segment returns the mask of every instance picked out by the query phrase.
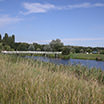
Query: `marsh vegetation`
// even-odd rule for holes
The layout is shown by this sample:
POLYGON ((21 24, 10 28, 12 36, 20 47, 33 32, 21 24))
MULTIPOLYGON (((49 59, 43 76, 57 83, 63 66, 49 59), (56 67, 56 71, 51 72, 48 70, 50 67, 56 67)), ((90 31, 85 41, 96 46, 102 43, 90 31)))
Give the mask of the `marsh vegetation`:
POLYGON ((6 55, 0 55, 0 103, 3 104, 52 104, 103 104, 104 102, 104 73, 102 70, 98 70, 94 68, 89 70, 85 67, 79 66, 81 65, 71 66, 73 65, 68 66, 60 65, 56 65, 51 63, 47 63, 36 61, 29 59, 25 59, 23 58, 6 55))

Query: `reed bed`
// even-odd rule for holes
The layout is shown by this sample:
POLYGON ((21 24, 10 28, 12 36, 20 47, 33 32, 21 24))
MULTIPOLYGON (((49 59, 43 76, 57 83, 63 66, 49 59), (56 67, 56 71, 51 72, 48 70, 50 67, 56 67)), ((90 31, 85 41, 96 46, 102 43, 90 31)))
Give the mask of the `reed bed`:
POLYGON ((72 65, 67 66, 51 64, 52 63, 46 63, 18 57, 5 55, 0 55, 0 104, 104 104, 104 72, 99 69, 89 69, 85 67, 83 67, 79 65, 74 66, 72 65))

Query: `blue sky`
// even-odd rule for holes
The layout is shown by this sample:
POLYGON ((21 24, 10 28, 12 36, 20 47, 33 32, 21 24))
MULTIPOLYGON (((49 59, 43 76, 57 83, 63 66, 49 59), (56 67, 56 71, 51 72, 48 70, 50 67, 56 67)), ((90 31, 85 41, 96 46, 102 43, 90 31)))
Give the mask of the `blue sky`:
POLYGON ((33 43, 31 42, 45 43, 49 43, 52 39, 56 39, 57 38, 61 39, 64 44, 72 45, 85 46, 94 46, 104 47, 104 0, 0 0, 0 32, 3 36, 6 32, 10 35, 15 34, 17 43, 18 42, 26 42, 33 43))

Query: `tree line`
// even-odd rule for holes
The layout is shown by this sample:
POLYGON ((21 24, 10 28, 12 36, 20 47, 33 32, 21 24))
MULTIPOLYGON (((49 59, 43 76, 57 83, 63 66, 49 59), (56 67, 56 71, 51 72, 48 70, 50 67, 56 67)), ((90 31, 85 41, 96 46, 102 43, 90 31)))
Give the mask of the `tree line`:
POLYGON ((61 41, 60 39, 53 40, 48 44, 40 44, 33 42, 35 43, 29 44, 30 43, 15 42, 15 35, 9 36, 8 35, 6 32, 3 38, 1 34, 0 35, 0 51, 62 51, 63 54, 66 55, 70 53, 70 52, 73 53, 95 53, 104 54, 104 47, 93 47, 95 48, 91 47, 86 47, 76 46, 64 45, 61 41))

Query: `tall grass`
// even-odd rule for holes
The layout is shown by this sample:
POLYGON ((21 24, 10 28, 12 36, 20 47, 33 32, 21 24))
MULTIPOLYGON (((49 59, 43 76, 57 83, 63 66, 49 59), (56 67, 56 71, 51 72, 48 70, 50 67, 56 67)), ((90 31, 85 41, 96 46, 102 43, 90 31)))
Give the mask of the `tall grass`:
POLYGON ((22 58, 5 55, 0 55, 0 104, 104 104, 104 72, 100 70, 94 69, 89 70, 85 67, 81 67, 80 65, 74 66, 70 65, 70 66, 57 65, 53 64, 40 62, 22 58))

